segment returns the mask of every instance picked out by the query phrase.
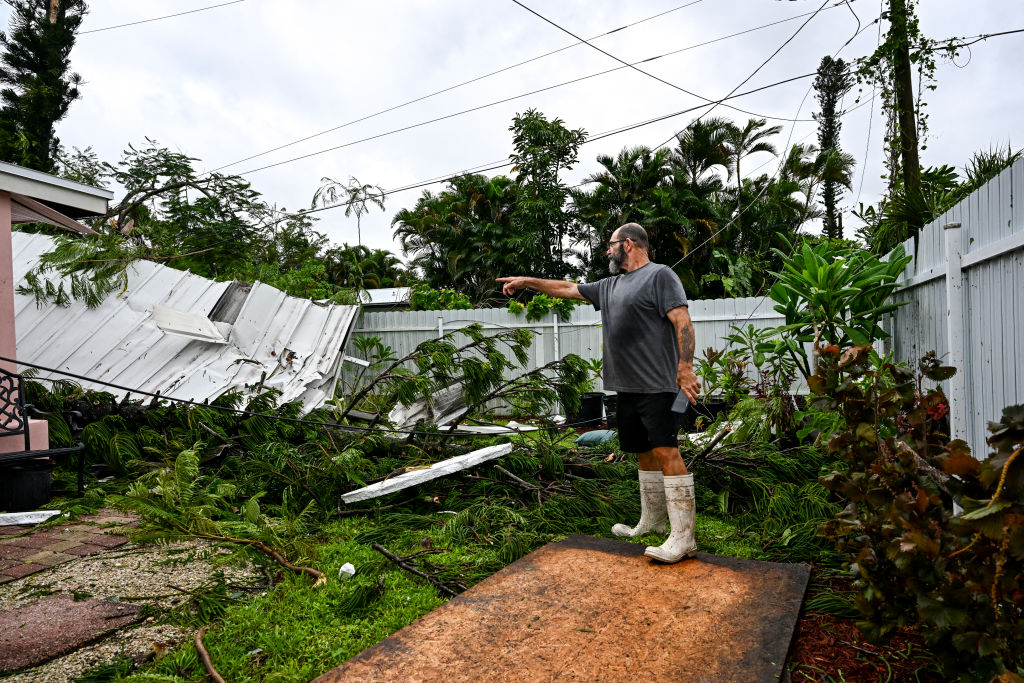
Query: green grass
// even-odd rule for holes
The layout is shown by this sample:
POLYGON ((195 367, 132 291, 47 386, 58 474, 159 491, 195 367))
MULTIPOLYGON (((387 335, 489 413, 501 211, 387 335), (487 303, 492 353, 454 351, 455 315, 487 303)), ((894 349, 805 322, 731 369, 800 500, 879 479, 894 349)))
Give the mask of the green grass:
MULTIPOLYGON (((499 545, 452 542, 450 515, 422 515, 417 524, 406 524, 391 535, 378 533, 388 518, 355 517, 333 523, 322 529, 324 539, 311 563, 328 575, 327 585, 313 589, 311 579, 288 572, 270 591, 245 602, 231 601, 219 621, 208 631, 203 641, 217 669, 227 681, 307 681, 344 662, 444 603, 445 599, 431 585, 394 566, 370 546, 377 541, 400 556, 414 553, 427 545, 445 551, 424 557, 469 586, 507 564, 499 545), (356 566, 357 576, 343 580, 338 578, 338 570, 347 561, 356 566)), ((750 558, 758 558, 762 551, 749 534, 721 519, 700 515, 697 521, 698 541, 701 551, 750 558)), ((185 681, 204 677, 195 648, 189 643, 159 662, 151 663, 126 676, 112 679, 130 681, 185 681)), ((645 544, 660 544, 665 538, 655 533, 633 540, 645 544)), ((565 536, 554 534, 531 542, 529 549, 565 536)), ((596 535, 611 537, 607 521, 596 535)))
MULTIPOLYGON (((384 590, 365 607, 353 607, 351 597, 363 588, 377 584, 377 576, 363 574, 368 568, 373 575, 382 557, 370 547, 354 539, 372 525, 367 519, 349 519, 331 525, 323 530, 329 540, 320 546, 319 555, 311 562, 327 574, 328 584, 314 589, 310 578, 289 573, 265 595, 229 607, 221 620, 208 631, 203 641, 218 671, 229 681, 307 681, 338 665, 443 603, 433 587, 392 566, 382 569, 384 590), (347 561, 357 566, 357 575, 345 581, 338 578, 338 570, 347 561)), ((201 679, 204 674, 194 646, 188 644, 169 656, 117 681, 180 681, 201 679)), ((442 564, 444 554, 429 558, 442 564)), ((454 548, 452 552, 458 557, 461 549, 454 548)))

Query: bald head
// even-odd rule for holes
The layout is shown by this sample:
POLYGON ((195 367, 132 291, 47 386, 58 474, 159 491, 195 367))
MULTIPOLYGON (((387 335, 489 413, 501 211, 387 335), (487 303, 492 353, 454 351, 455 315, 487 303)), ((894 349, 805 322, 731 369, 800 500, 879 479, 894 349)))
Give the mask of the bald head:
POLYGON ((636 223, 628 223, 619 227, 613 235, 613 239, 628 239, 632 241, 634 245, 645 253, 650 255, 650 246, 648 236, 644 228, 636 223))

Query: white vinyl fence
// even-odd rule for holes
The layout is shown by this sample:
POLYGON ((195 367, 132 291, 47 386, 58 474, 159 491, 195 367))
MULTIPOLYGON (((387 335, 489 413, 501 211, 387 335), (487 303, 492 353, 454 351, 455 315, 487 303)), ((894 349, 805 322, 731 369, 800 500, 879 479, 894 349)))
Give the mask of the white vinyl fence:
MULTIPOLYGON (((987 422, 1000 418, 1003 407, 1024 403, 1024 158, 921 230, 915 258, 905 270, 902 287, 893 298, 909 303, 898 310, 890 322, 896 359, 914 363, 927 351, 935 350, 944 362, 961 370, 952 380, 943 383, 951 407, 951 427, 955 437, 966 439, 976 457, 986 457, 987 422)), ((914 255, 913 239, 903 244, 908 254, 914 255)))
MULTIPOLYGON (((473 323, 480 323, 486 329, 526 328, 536 332, 525 372, 569 354, 575 354, 587 359, 601 359, 602 347, 600 313, 587 303, 575 308, 569 320, 563 322, 553 313, 536 322, 528 322, 524 315, 514 315, 503 309, 477 309, 473 310, 364 312, 358 322, 353 336, 377 336, 400 357, 412 351, 418 343, 473 323)), ((729 344, 724 338, 731 333, 730 325, 746 326, 752 323, 756 328, 772 327, 784 323, 784 318, 774 311, 770 300, 763 298, 690 301, 689 310, 694 324, 696 340, 696 357, 701 357, 705 348, 723 349, 729 344)), ((342 380, 350 381, 360 371, 348 363, 342 380)), ((751 365, 747 370, 752 379, 757 374, 751 365)), ((350 344, 348 353, 356 356, 355 346, 350 344)), ((596 389, 603 389, 599 379, 596 389)))
MULTIPOLYGON (((943 385, 951 404, 951 425, 954 437, 966 439, 977 458, 986 457, 987 422, 1000 418, 1003 407, 1024 403, 1024 158, 922 230, 916 252, 912 239, 903 246, 915 259, 907 266, 894 300, 908 302, 887 321, 892 338, 884 346, 894 352, 896 359, 916 365, 918 359, 931 349, 961 372, 943 385)), ((525 327, 537 332, 527 371, 571 353, 587 358, 601 358, 600 315, 589 304, 578 307, 567 322, 560 322, 554 314, 536 323, 502 310, 363 312, 354 335, 379 336, 399 357, 409 352, 420 342, 477 321, 490 329, 525 327)), ((694 322, 698 358, 707 347, 724 348, 731 325, 765 327, 776 326, 785 322, 767 298, 691 301, 689 311, 694 322)), ((343 378, 350 381, 358 369, 348 364, 343 378)))

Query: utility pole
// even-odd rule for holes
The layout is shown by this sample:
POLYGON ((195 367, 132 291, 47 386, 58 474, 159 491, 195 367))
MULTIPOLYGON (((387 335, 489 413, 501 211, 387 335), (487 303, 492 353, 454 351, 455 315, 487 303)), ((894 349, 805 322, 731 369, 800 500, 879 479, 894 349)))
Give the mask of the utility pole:
MULTIPOLYGON (((890 24, 889 43, 893 50, 894 84, 896 111, 902 161, 902 170, 905 193, 913 205, 917 205, 916 199, 921 196, 921 183, 917 128, 914 100, 912 67, 910 58, 908 22, 906 0, 890 0, 890 9, 889 18, 890 24)), ((922 227, 920 219, 912 215, 908 222, 908 235, 916 237, 922 227)))

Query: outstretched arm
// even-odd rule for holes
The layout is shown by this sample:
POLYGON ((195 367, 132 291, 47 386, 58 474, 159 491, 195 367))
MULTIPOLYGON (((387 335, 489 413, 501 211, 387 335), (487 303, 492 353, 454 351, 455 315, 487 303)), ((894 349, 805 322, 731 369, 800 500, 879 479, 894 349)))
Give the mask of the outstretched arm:
POLYGON ((677 372, 676 384, 685 393, 691 404, 697 401, 701 386, 694 372, 693 365, 695 342, 694 330, 687 306, 680 306, 668 312, 668 317, 675 329, 679 348, 679 360, 677 372))
POLYGON ((517 276, 497 278, 497 282, 503 283, 502 292, 507 295, 513 295, 517 290, 529 288, 557 298, 583 300, 587 300, 579 291, 577 284, 561 280, 554 280, 517 276))

